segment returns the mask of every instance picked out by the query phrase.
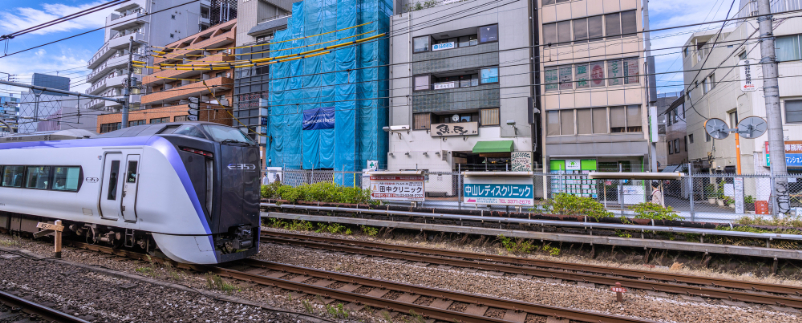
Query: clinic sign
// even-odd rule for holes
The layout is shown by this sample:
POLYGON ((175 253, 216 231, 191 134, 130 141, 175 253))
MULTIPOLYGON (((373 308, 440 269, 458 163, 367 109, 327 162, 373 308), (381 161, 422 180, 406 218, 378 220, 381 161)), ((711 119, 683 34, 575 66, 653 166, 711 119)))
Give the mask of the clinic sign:
POLYGON ((448 43, 433 44, 432 49, 434 51, 444 50, 448 49, 452 49, 456 47, 455 44, 455 42, 446 42, 448 43))
POLYGON ((741 90, 744 92, 752 92, 757 90, 756 86, 753 81, 754 74, 753 68, 752 68, 755 62, 752 60, 741 60, 739 63, 740 68, 741 90))
POLYGON ((391 174, 385 175, 371 174, 370 179, 371 198, 375 200, 398 201, 406 201, 410 202, 417 201, 424 201, 425 192, 424 189, 424 175, 403 175, 391 174))
POLYGON ((534 190, 532 176, 508 177, 466 176, 463 186, 463 202, 471 204, 496 205, 519 206, 534 206, 534 190))

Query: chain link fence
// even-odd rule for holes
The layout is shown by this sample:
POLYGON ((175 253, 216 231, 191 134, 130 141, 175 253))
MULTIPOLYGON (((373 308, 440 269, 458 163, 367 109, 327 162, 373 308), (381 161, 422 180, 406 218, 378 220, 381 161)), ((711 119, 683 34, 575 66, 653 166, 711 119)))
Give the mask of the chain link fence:
MULTIPOLYGON (((731 221, 750 214, 772 215, 777 207, 771 192, 775 177, 768 175, 701 174, 684 174, 680 179, 647 180, 627 179, 592 179, 586 174, 569 174, 545 173, 538 169, 531 178, 535 206, 560 193, 565 193, 593 199, 604 205, 606 209, 618 215, 633 216, 632 206, 645 202, 655 202, 671 208, 688 221, 731 221)), ((425 198, 419 206, 442 208, 510 209, 506 206, 469 203, 464 198, 465 175, 460 172, 436 172, 423 170, 425 198)), ((333 182, 340 185, 370 188, 370 175, 363 172, 346 172, 327 170, 285 170, 280 171, 276 179, 287 185, 296 186, 321 182, 333 182)), ((789 199, 787 206, 791 214, 802 213, 802 174, 796 175, 787 175, 789 199)), ((534 210, 529 205, 519 209, 524 212, 534 210)), ((401 204, 410 202, 390 201, 386 203, 401 204)))

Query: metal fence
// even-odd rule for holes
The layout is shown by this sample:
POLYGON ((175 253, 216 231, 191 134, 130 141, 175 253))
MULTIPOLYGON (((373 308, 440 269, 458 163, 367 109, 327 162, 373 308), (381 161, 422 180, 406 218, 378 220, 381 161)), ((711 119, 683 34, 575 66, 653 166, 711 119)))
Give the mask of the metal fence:
MULTIPOLYGON (((606 209, 618 215, 633 216, 632 206, 644 202, 661 201, 664 206, 669 206, 688 221, 731 221, 750 214, 764 214, 770 217, 778 208, 770 193, 775 179, 771 175, 685 174, 682 178, 674 180, 590 179, 587 174, 564 174, 536 172, 532 177, 535 205, 540 204, 560 193, 564 193, 591 198, 604 205, 606 209)), ((467 203, 463 200, 465 178, 461 172, 444 172, 424 171, 424 182, 425 200, 418 206, 442 208, 453 208, 510 209, 504 206, 467 203)), ((344 172, 328 170, 284 170, 275 178, 287 185, 296 186, 321 182, 333 182, 340 185, 370 188, 370 176, 363 172, 344 172)), ((787 176, 790 201, 780 207, 789 208, 790 214, 802 214, 802 174, 787 176)), ((533 207, 522 207, 521 211, 532 211, 533 207)), ((389 201, 396 204, 409 202, 389 201)))

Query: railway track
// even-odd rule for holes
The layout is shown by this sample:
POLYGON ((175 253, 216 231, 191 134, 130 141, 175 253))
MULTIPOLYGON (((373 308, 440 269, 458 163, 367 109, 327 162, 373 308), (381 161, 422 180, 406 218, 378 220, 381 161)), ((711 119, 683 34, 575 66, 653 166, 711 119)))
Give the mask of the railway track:
POLYGON ((0 321, 7 322, 21 322, 38 321, 43 320, 48 322, 71 323, 88 323, 88 321, 79 318, 48 307, 17 296, 6 292, 0 291, 0 321))
POLYGON ((412 315, 419 315, 424 318, 452 322, 525 322, 530 317, 552 317, 574 321, 624 323, 653 321, 596 312, 549 306, 426 287, 405 284, 388 281, 251 259, 247 259, 222 266, 212 266, 181 264, 167 259, 151 257, 141 253, 71 241, 66 244, 71 246, 139 260, 169 263, 175 267, 201 272, 210 272, 220 276, 298 292, 322 301, 327 305, 335 301, 346 303, 344 307, 350 310, 358 310, 367 306, 379 310, 389 310, 412 315))
POLYGON ((319 249, 434 264, 526 275, 537 277, 613 286, 618 282, 623 287, 645 290, 744 302, 802 308, 802 287, 734 280, 718 278, 591 265, 475 253, 387 244, 271 231, 262 231, 261 241, 279 243, 319 249))

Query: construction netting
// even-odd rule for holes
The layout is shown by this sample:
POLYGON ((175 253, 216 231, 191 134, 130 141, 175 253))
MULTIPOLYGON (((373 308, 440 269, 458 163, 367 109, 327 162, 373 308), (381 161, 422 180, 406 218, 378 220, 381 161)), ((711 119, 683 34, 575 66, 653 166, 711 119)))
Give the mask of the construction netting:
MULTIPOLYGON (((389 44, 387 35, 372 40, 340 47, 315 56, 287 61, 270 65, 271 80, 269 89, 267 158, 270 166, 292 169, 329 169, 342 172, 359 171, 366 167, 368 161, 374 160, 381 164, 386 164, 387 134, 381 129, 387 125, 389 44)), ((272 57, 298 54, 334 45, 347 43, 388 32, 389 18, 392 14, 392 2, 388 0, 305 0, 293 4, 292 15, 289 19, 287 29, 276 32, 270 49, 272 57)), ((352 175, 335 175, 333 181, 349 186, 356 182, 352 175)))

